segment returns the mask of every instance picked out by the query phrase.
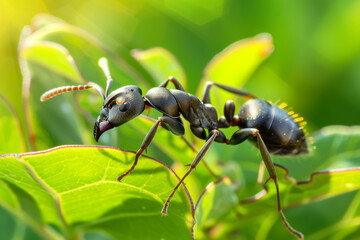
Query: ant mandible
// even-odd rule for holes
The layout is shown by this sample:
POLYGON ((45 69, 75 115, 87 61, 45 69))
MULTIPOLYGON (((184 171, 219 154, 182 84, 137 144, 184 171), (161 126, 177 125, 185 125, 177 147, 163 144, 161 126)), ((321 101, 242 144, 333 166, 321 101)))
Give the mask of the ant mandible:
POLYGON ((141 114, 146 106, 151 107, 163 114, 155 123, 145 137, 140 148, 136 153, 134 162, 130 169, 117 178, 118 182, 133 171, 142 153, 149 145, 153 139, 160 125, 174 134, 181 136, 185 133, 181 116, 190 123, 191 132, 197 137, 206 141, 191 164, 188 170, 175 187, 164 204, 161 213, 166 215, 169 204, 174 194, 181 184, 202 159, 214 141, 231 145, 236 145, 248 140, 259 148, 264 163, 270 175, 268 180, 273 179, 276 187, 277 199, 277 209, 287 229, 298 238, 302 239, 303 235, 291 227, 287 221, 281 209, 278 183, 276 172, 270 154, 277 155, 296 155, 308 152, 308 149, 303 128, 299 123, 303 118, 293 119, 282 107, 257 98, 248 92, 213 82, 207 82, 203 96, 202 101, 192 94, 186 93, 181 85, 174 77, 170 77, 158 87, 151 88, 142 98, 142 92, 139 87, 132 85, 119 88, 109 94, 112 80, 106 58, 100 58, 99 65, 105 74, 107 81, 105 93, 99 85, 90 82, 85 85, 59 87, 44 93, 41 97, 41 102, 65 92, 93 88, 103 97, 103 105, 94 127, 94 137, 96 142, 104 132, 127 122, 141 114), (212 85, 236 95, 244 96, 247 100, 241 107, 238 114, 234 116, 235 106, 234 101, 228 100, 224 105, 224 115, 219 118, 216 110, 211 104, 209 93, 212 85), (231 126, 240 128, 228 139, 219 128, 227 128, 231 126), (176 89, 166 89, 169 82, 173 83, 176 89))

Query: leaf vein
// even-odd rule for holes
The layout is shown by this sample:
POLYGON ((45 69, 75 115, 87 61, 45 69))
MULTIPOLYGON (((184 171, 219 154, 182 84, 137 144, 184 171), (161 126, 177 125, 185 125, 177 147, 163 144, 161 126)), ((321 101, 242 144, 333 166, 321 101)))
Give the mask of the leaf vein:
POLYGON ((16 156, 15 158, 20 162, 24 164, 24 165, 28 170, 31 175, 37 183, 38 183, 53 197, 56 208, 58 214, 64 229, 68 230, 68 225, 63 214, 61 206, 60 201, 59 195, 49 186, 38 176, 36 172, 29 163, 28 163, 19 157, 16 156))
POLYGON ((101 180, 96 182, 89 184, 84 185, 80 187, 79 187, 66 191, 59 193, 59 195, 63 195, 89 187, 100 184, 105 183, 116 184, 120 184, 127 187, 135 189, 148 195, 153 197, 155 199, 162 203, 162 201, 160 197, 155 194, 140 187, 135 186, 121 182, 120 183, 113 181, 101 180))

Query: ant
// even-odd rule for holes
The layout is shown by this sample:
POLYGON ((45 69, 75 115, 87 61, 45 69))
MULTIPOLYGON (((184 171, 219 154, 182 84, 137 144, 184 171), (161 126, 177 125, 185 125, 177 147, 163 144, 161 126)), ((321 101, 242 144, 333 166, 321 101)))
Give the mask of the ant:
POLYGON ((174 77, 170 77, 158 87, 152 88, 142 97, 142 91, 139 87, 132 85, 119 88, 109 94, 112 80, 106 58, 100 58, 99 64, 107 79, 106 94, 99 85, 90 82, 85 85, 60 87, 48 91, 42 95, 40 100, 44 101, 65 92, 92 88, 100 94, 103 100, 103 104, 100 114, 95 123, 93 132, 96 142, 104 132, 121 125, 140 115, 146 107, 153 108, 162 113, 145 137, 139 149, 136 153, 134 162, 130 169, 118 177, 119 182, 134 170, 143 151, 149 146, 157 131, 159 125, 176 135, 182 136, 185 132, 181 116, 190 123, 191 132, 197 137, 206 141, 187 171, 175 187, 164 204, 161 213, 166 215, 171 200, 176 191, 184 180, 189 175, 202 159, 214 142, 224 143, 228 145, 236 145, 248 140, 260 150, 261 156, 270 176, 265 183, 271 179, 275 182, 277 197, 277 209, 286 228, 299 239, 303 238, 302 234, 291 227, 287 221, 281 209, 278 182, 276 172, 270 154, 277 155, 296 155, 309 152, 303 128, 302 118, 294 118, 291 113, 286 112, 281 105, 279 106, 258 98, 248 92, 213 82, 207 82, 203 96, 202 102, 195 96, 185 92, 182 86, 174 77), (226 102, 224 108, 224 115, 219 118, 216 109, 211 105, 210 96, 210 90, 212 86, 216 87, 248 99, 241 107, 238 114, 234 116, 235 104, 231 99, 226 102), (228 139, 219 128, 226 128, 231 127, 240 128, 228 139), (175 89, 166 88, 169 82, 173 82, 175 89))

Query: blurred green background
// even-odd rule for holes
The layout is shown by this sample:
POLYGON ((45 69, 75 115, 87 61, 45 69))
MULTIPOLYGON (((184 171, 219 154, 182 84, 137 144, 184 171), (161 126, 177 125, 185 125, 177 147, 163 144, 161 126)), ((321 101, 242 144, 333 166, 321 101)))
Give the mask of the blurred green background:
POLYGON ((359 124, 360 116, 360 2, 356 0, 342 1, 224 1, 192 1, 188 0, 176 1, 141 0, 115 1, 52 1, 48 0, 20 1, 1 0, 0 11, 0 51, 1 93, 13 104, 18 114, 22 115, 21 98, 21 86, 22 78, 18 67, 16 50, 20 32, 23 27, 30 24, 35 14, 48 13, 86 30, 94 35, 136 68, 140 69, 129 54, 133 48, 146 49, 156 46, 162 46, 174 54, 185 68, 189 81, 188 91, 194 93, 205 66, 214 55, 233 42, 265 32, 270 33, 274 39, 275 51, 257 70, 245 86, 246 89, 265 99, 285 101, 306 118, 310 132, 327 125, 339 124, 350 125, 359 124))
MULTIPOLYGON (((0 92, 14 107, 24 127, 24 121, 21 98, 22 78, 17 59, 17 48, 20 32, 25 25, 30 25, 34 16, 40 13, 50 14, 87 31, 95 36, 109 48, 115 52, 148 80, 152 81, 150 76, 129 53, 134 49, 147 49, 157 46, 167 49, 174 54, 184 68, 188 79, 188 92, 195 93, 205 67, 213 56, 235 41, 266 32, 273 36, 275 50, 260 66, 243 87, 261 98, 274 101, 285 101, 308 122, 307 129, 311 133, 327 125, 360 125, 360 0, 339 1, 225 1, 202 1, 183 0, 179 1, 162 0, 124 1, 54 1, 46 0, 20 1, 0 0, 0 62, 1 84, 0 92)), ((327 215, 320 215, 339 201, 343 203, 333 214, 337 220, 346 210, 347 203, 354 198, 354 193, 314 203, 309 207, 293 209, 292 222, 306 222, 309 216, 314 215, 314 209, 320 209, 317 217, 312 220, 322 222, 317 226, 308 227, 314 230, 326 225, 327 215)), ((124 132, 132 132, 124 128, 124 132)), ((2 214, 8 214, 0 209, 2 214)))

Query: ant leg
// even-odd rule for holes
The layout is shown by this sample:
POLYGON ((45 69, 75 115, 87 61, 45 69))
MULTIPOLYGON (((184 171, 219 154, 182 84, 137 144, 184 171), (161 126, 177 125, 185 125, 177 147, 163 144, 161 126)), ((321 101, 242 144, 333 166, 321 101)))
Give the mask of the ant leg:
MULTIPOLYGON (((172 76, 171 75, 168 79, 158 86, 163 87, 165 87, 166 88, 168 83, 171 82, 173 83, 176 89, 183 91, 185 91, 180 82, 172 76)), ((206 139, 206 134, 203 128, 201 128, 195 129, 190 126, 193 133, 201 139, 206 139)), ((203 160, 202 162, 206 168, 210 173, 212 175, 217 178, 219 178, 217 174, 214 173, 214 172, 207 163, 207 162, 203 160)), ((192 151, 196 152, 196 151, 192 145, 184 138, 183 139, 186 143, 192 150, 192 151)))
POLYGON ((238 89, 228 86, 208 81, 206 84, 202 100, 203 103, 206 103, 211 104, 210 97, 210 90, 212 86, 216 86, 223 90, 227 91, 236 95, 244 96, 246 98, 257 98, 254 95, 246 91, 238 89))
POLYGON ((171 75, 168 79, 161 84, 160 85, 159 87, 162 87, 166 88, 169 81, 173 83, 176 89, 183 91, 184 91, 184 89, 178 80, 177 80, 172 76, 171 75))
POLYGON ((162 116, 164 117, 159 117, 158 119, 147 134, 144 139, 139 150, 136 153, 135 159, 133 164, 130 169, 116 179, 120 182, 123 178, 131 173, 137 164, 139 158, 144 150, 149 146, 155 135, 160 124, 166 128, 168 130, 169 130, 176 135, 183 135, 184 133, 184 128, 182 124, 182 123, 177 120, 168 117, 162 116))
POLYGON ((282 211, 280 203, 280 196, 277 177, 275 169, 274 164, 271 159, 269 152, 265 144, 262 139, 261 135, 260 135, 258 130, 254 128, 243 128, 245 129, 241 129, 234 133, 230 140, 230 144, 235 145, 240 143, 246 140, 247 138, 252 137, 256 137, 257 139, 258 147, 260 151, 263 161, 267 169, 270 176, 270 178, 264 183, 266 184, 269 179, 273 179, 276 188, 277 198, 277 209, 280 214, 280 215, 285 226, 289 231, 291 233, 300 239, 303 239, 303 235, 299 232, 292 228, 288 222, 287 221, 285 216, 282 211))
POLYGON ((235 109, 235 104, 233 100, 227 100, 224 106, 224 116, 221 116, 218 121, 219 123, 219 128, 227 128, 231 126, 238 126, 239 124, 239 119, 238 115, 234 115, 235 109))
POLYGON ((194 160, 193 161, 190 165, 190 167, 178 183, 174 188, 173 190, 166 201, 161 211, 162 215, 167 215, 167 210, 171 200, 174 195, 176 191, 183 182, 188 175, 195 169, 198 164, 202 159, 219 133, 218 130, 213 130, 210 134, 211 136, 206 142, 198 153, 194 160))
POLYGON ((276 187, 277 197, 278 211, 280 214, 283 222, 287 229, 294 235, 299 239, 303 239, 304 237, 302 233, 297 231, 293 228, 290 225, 287 221, 285 216, 282 211, 280 203, 280 196, 279 191, 278 182, 275 169, 269 153, 266 146, 263 141, 261 136, 258 131, 255 133, 257 138, 259 149, 266 167, 269 173, 271 179, 273 179, 276 187))
MULTIPOLYGON (((261 162, 259 168, 258 173, 257 182, 263 189, 252 197, 245 199, 241 200, 241 203, 245 204, 250 203, 257 201, 267 194, 268 190, 268 187, 263 182, 264 176, 265 166, 264 162, 261 162)), ((267 179, 266 183, 268 181, 267 179)))
MULTIPOLYGON (((204 159, 203 158, 202 162, 207 170, 208 170, 211 175, 217 179, 218 179, 221 177, 217 175, 210 167, 204 159)), ((192 152, 197 153, 197 151, 193 145, 186 139, 185 138, 184 136, 181 136, 181 138, 192 151, 192 152)))

